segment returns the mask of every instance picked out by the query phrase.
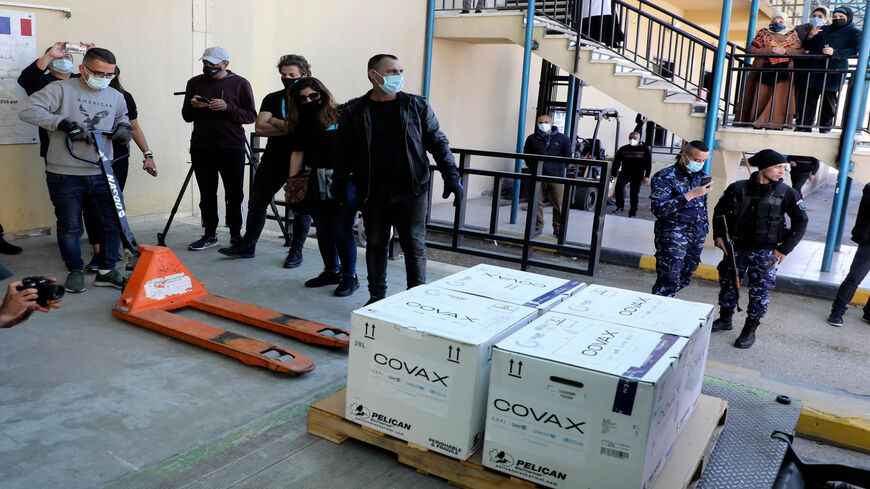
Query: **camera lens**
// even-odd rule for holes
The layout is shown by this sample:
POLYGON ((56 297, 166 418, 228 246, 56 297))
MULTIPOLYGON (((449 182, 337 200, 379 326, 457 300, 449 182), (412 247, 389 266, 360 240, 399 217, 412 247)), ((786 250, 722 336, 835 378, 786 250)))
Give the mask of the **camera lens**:
MULTIPOLYGON (((45 292, 46 301, 60 300, 64 297, 65 293, 65 289, 63 286, 56 284, 50 284, 45 287, 46 293, 45 292)), ((40 295, 40 301, 42 298, 40 293, 40 295)))

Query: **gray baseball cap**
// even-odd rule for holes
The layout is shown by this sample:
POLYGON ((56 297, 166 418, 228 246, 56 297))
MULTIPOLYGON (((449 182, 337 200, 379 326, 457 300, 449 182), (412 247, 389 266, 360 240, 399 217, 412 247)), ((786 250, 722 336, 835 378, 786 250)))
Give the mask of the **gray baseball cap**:
POLYGON ((216 64, 220 63, 224 61, 229 61, 229 57, 228 52, 224 49, 215 45, 214 47, 208 47, 204 52, 200 60, 204 60, 210 62, 208 63, 216 64))

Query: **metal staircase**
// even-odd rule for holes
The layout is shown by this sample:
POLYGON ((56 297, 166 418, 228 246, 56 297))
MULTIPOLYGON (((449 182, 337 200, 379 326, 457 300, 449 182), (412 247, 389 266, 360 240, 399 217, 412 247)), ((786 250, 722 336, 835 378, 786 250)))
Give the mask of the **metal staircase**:
MULTIPOLYGON (((533 53, 580 79, 635 111, 644 114, 682 139, 702 139, 709 96, 709 77, 718 40, 714 34, 643 0, 631 4, 618 0, 614 1, 614 12, 621 20, 626 38, 620 45, 607 45, 594 39, 594 33, 577 32, 573 27, 584 28, 579 19, 567 19, 568 14, 557 6, 572 3, 564 0, 553 7, 546 1, 536 8, 536 14, 552 8, 556 16, 535 15, 533 35, 533 53)), ((497 1, 497 9, 484 10, 480 14, 462 15, 448 9, 436 13, 435 37, 474 43, 504 43, 525 44, 525 12, 509 8, 521 2, 497 1)), ((786 154, 812 154, 828 164, 835 164, 840 134, 797 133, 790 131, 730 127, 726 124, 717 128, 716 137, 719 149, 737 154, 771 148, 786 154)), ((861 147, 854 153, 855 167, 852 177, 863 183, 870 182, 870 153, 861 147)), ((729 122, 728 104, 720 95, 717 105, 720 121, 729 122)), ((729 43, 729 52, 736 58, 745 53, 742 47, 729 43)), ((734 93, 726 87, 736 80, 727 76, 724 93, 734 93)))

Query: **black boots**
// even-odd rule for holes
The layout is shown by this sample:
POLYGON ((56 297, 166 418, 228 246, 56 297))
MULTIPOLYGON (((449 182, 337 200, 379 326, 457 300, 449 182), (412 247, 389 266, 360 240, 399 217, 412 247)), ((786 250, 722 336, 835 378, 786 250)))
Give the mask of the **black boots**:
POLYGON ((755 343, 755 333, 761 321, 755 319, 747 318, 740 335, 735 341, 734 346, 738 348, 745 349, 749 348, 755 343))
POLYGON ((734 312, 733 310, 728 310, 720 308, 720 314, 718 319, 713 322, 711 331, 715 332, 722 331, 728 331, 733 329, 733 325, 732 320, 734 312))

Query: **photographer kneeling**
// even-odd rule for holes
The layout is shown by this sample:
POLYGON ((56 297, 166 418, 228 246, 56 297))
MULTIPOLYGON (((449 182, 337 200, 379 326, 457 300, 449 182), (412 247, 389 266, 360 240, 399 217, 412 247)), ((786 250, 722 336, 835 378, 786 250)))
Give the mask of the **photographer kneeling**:
MULTIPOLYGON (((63 287, 54 284, 55 278, 47 279, 43 277, 28 277, 19 282, 12 282, 8 284, 6 295, 0 307, 0 328, 8 328, 16 325, 28 319, 34 310, 47 312, 52 308, 58 309, 63 295, 63 287), (26 282, 27 289, 21 282, 26 282)), ((8 278, 11 274, 0 264, 0 279, 8 278)))

